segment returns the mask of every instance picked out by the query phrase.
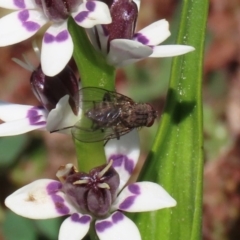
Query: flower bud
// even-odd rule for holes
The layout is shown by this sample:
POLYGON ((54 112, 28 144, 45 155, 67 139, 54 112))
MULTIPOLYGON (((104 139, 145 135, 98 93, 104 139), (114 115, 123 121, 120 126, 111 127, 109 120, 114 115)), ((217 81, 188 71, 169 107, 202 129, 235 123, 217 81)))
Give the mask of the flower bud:
POLYGON ((110 164, 97 167, 91 170, 89 173, 90 174, 78 172, 72 174, 68 174, 62 188, 63 191, 81 212, 90 214, 96 217, 104 217, 108 215, 110 208, 112 204, 115 200, 117 195, 117 190, 119 186, 120 180, 118 173, 112 168, 110 164))
POLYGON ((134 32, 137 18, 138 14, 138 10, 137 6, 135 2, 131 0, 103 0, 109 7, 112 19, 112 23, 107 25, 104 25, 105 30, 108 32, 109 36, 109 42, 114 39, 132 39, 134 32))
POLYGON ((36 70, 34 70, 32 74, 30 79, 32 90, 36 97, 48 111, 50 111, 55 108, 60 99, 66 95, 69 95, 69 103, 75 115, 79 114, 78 113, 79 105, 79 83, 73 72, 69 66, 65 67, 60 73, 53 77, 46 76, 43 72, 40 65, 36 70))

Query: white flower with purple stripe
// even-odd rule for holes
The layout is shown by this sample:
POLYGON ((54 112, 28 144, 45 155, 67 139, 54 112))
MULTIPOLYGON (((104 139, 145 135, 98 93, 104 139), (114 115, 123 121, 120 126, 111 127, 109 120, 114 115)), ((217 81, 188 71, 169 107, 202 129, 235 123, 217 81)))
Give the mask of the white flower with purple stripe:
POLYGON ((108 63, 114 66, 120 67, 125 65, 130 64, 149 57, 153 58, 178 56, 195 50, 194 47, 185 45, 159 45, 170 36, 169 23, 164 19, 155 22, 146 27, 138 32, 135 32, 136 21, 140 5, 140 0, 126 1, 116 0, 109 6, 112 18, 112 23, 107 25, 99 25, 87 30, 88 31, 91 41, 95 48, 101 51, 106 55, 108 63), (125 8, 125 11, 119 12, 119 8, 125 8), (129 14, 127 18, 125 14, 129 14))
POLYGON ((155 183, 149 182, 139 182, 131 184, 122 189, 123 185, 127 182, 135 167, 139 156, 139 148, 137 131, 133 130, 132 132, 120 138, 120 140, 110 140, 105 148, 108 164, 91 170, 89 174, 75 172, 71 163, 60 169, 57 174, 61 182, 47 179, 38 180, 18 190, 8 197, 5 201, 6 206, 16 213, 27 218, 38 219, 44 219, 69 215, 61 225, 59 233, 59 240, 63 240, 67 239, 74 240, 80 240, 86 235, 90 227, 92 221, 95 221, 95 230, 100 240, 115 240, 124 239, 141 240, 140 232, 134 222, 123 214, 122 211, 131 212, 136 212, 153 211, 164 208, 176 206, 176 202, 162 187, 155 183), (87 186, 87 184, 91 173, 94 177, 94 182, 87 186), (96 199, 95 192, 103 193, 96 199), (99 201, 105 206, 101 209, 101 204, 95 204, 99 201), (96 184, 93 192, 91 189, 92 184, 96 184), (119 179, 121 183, 118 189, 119 179))
MULTIPOLYGON (((56 130, 71 126, 73 126, 79 119, 81 115, 81 109, 79 109, 78 116, 74 114, 68 100, 69 100, 69 96, 67 95, 60 99, 58 103, 55 108, 50 111, 50 112, 43 107, 39 107, 27 105, 14 104, 0 101, 0 119, 5 122, 0 125, 0 136, 10 136, 22 134, 31 131, 39 129, 50 131, 50 132, 56 130)), ((60 132, 70 133, 72 129, 67 129, 60 132)))
POLYGON ((85 28, 90 28, 97 24, 106 24, 111 22, 111 17, 107 5, 99 1, 91 0, 64 0, 53 0, 49 1, 43 0, 0 0, 0 7, 15 10, 17 10, 0 19, 0 45, 1 47, 17 43, 27 39, 34 35, 42 26, 49 22, 52 25, 48 28, 43 37, 41 59, 42 68, 44 73, 49 76, 53 76, 60 72, 66 65, 72 56, 73 48, 73 43, 67 27, 67 20, 69 16, 72 16, 77 24, 85 28))

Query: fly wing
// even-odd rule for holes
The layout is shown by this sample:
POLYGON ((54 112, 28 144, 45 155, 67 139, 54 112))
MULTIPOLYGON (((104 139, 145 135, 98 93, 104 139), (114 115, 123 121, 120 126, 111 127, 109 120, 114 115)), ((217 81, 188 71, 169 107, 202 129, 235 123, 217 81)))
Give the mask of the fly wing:
POLYGON ((75 138, 80 141, 83 142, 88 142, 88 143, 92 142, 96 142, 104 140, 107 140, 115 138, 119 139, 122 135, 126 134, 132 130, 132 128, 122 127, 118 126, 118 127, 105 128, 94 130, 93 130, 89 128, 83 128, 79 126, 75 125, 72 129, 72 133, 74 137, 75 138))
MULTIPOLYGON (((105 102, 110 108, 123 105, 127 102, 134 103, 133 100, 119 93, 113 91, 109 91, 104 89, 92 87, 86 87, 79 90, 80 100, 80 106, 83 110, 83 113, 79 121, 73 126, 72 131, 73 137, 82 142, 95 142, 104 140, 108 140, 114 138, 118 138, 132 130, 120 124, 115 125, 117 126, 106 127, 108 124, 106 119, 109 118, 109 114, 103 122, 102 126, 95 123, 85 115, 90 110, 97 110, 98 117, 101 116, 101 106, 104 106, 105 102)), ((115 114, 111 119, 113 121, 115 114)), ((94 111, 91 112, 94 114, 94 111)))
POLYGON ((134 101, 130 98, 119 93, 113 91, 109 91, 101 88, 91 87, 86 87, 79 90, 80 100, 80 107, 85 110, 90 109, 94 107, 94 104, 102 102, 111 102, 114 104, 119 104, 119 105, 123 104, 128 101, 128 102, 132 102, 134 101))

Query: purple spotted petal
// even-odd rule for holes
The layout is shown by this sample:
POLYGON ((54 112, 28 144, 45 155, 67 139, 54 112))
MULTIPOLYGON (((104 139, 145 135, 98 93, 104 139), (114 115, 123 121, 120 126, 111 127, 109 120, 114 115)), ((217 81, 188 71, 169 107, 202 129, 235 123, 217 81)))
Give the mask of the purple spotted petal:
POLYGON ((31 0, 0 0, 0 7, 3 8, 15 10, 22 9, 32 9, 36 8, 36 6, 35 1, 31 0))
POLYGON ((169 23, 164 19, 157 21, 149 25, 135 34, 133 39, 142 43, 146 45, 154 46, 159 44, 161 43, 168 38, 171 34, 169 30, 169 23))
POLYGON ((120 212, 116 212, 106 219, 102 220, 97 220, 95 226, 96 232, 100 240, 107 240, 112 239, 110 240, 126 239, 137 240, 141 240, 141 237, 138 229, 134 223, 120 212))
POLYGON ((42 48, 41 59, 42 69, 46 76, 53 76, 57 74, 62 71, 69 61, 72 55, 73 51, 73 44, 72 39, 67 29, 67 22, 63 22, 62 24, 56 25, 52 25, 47 31, 44 35, 43 39, 42 48))
POLYGON ((21 11, 16 11, 11 13, 0 19, 0 46, 5 46, 17 43, 29 38, 37 32, 40 28, 42 26, 48 21, 44 16, 42 12, 34 10, 23 10, 21 11))
POLYGON ((45 128, 46 124, 46 119, 47 113, 43 108, 39 107, 34 107, 25 105, 13 104, 2 102, 0 102, 0 119, 6 122, 1 124, 0 125, 0 136, 9 136, 21 134, 37 129, 40 129, 45 128))
POLYGON ((72 213, 76 211, 74 207, 66 201, 65 196, 60 190, 62 185, 57 181, 52 180, 48 179, 42 179, 31 183, 21 188, 6 198, 5 203, 7 207, 17 214, 28 218, 37 219, 45 219, 52 218, 72 213))
POLYGON ((87 215, 82 215, 78 213, 74 213, 74 214, 66 219, 62 224, 60 228, 59 235, 59 240, 67 240, 65 239, 72 240, 78 240, 83 239, 83 238, 87 233, 89 229, 92 218, 91 216, 87 215))
POLYGON ((176 201, 159 185, 155 183, 149 182, 141 182, 137 183, 131 184, 129 186, 125 187, 121 193, 119 195, 115 203, 112 207, 112 210, 118 209, 123 211, 132 212, 137 212, 152 211, 157 210, 163 208, 172 207, 176 205, 176 201))
POLYGON ((72 15, 77 24, 85 28, 90 28, 98 24, 108 24, 111 22, 111 18, 109 10, 106 4, 102 2, 98 1, 86 1, 79 5, 78 10, 77 8, 76 12, 72 13, 72 15))
POLYGON ((130 132, 130 133, 123 136, 118 140, 116 139, 110 140, 105 147, 105 151, 107 159, 109 160, 113 160, 113 166, 118 173, 119 173, 120 179, 120 183, 119 190, 123 188, 123 187, 129 179, 134 170, 139 158, 140 151, 139 142, 139 138, 137 130, 134 130, 130 132))

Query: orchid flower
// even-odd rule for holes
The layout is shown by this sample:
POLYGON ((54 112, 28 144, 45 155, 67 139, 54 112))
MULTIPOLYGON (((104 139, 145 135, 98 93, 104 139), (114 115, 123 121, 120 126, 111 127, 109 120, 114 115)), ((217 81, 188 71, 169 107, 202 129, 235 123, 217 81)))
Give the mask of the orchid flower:
POLYGON ((16 213, 22 216, 33 219, 45 219, 69 215, 61 225, 59 233, 59 240, 80 240, 86 235, 89 230, 91 222, 95 220, 95 230, 100 240, 112 240, 123 239, 140 240, 141 238, 138 228, 132 220, 125 216, 122 212, 137 212, 152 211, 175 206, 176 202, 160 185, 150 182, 139 182, 130 184, 125 187, 124 186, 133 172, 139 156, 139 143, 137 131, 135 130, 130 133, 120 138, 120 140, 110 140, 105 149, 106 156, 108 160, 106 165, 92 169, 89 174, 79 172, 70 164, 60 168, 57 175, 61 181, 46 179, 37 180, 23 187, 6 198, 5 202, 6 206, 16 213))
POLYGON ((12 59, 16 62, 33 73, 30 80, 33 92, 42 105, 40 106, 35 106, 16 104, 9 103, 0 101, 0 119, 5 122, 0 125, 0 136, 9 136, 21 134, 38 129, 43 129, 51 132, 52 131, 60 129, 60 132, 70 133, 70 129, 61 130, 61 129, 72 126, 80 119, 81 113, 81 109, 79 106, 79 83, 71 69, 67 66, 59 73, 53 77, 46 76, 42 71, 41 66, 37 68, 31 65, 27 58, 23 55, 25 62, 18 59, 12 59))
POLYGON ((169 57, 181 55, 195 50, 194 47, 185 45, 159 45, 170 36, 169 23, 164 19, 155 22, 144 28, 138 32, 135 32, 136 21, 140 5, 140 0, 117 0, 115 1, 105 1, 109 7, 112 19, 112 23, 105 25, 99 25, 87 30, 89 34, 91 41, 95 48, 103 52, 106 57, 109 64, 115 66, 119 67, 139 61, 148 57, 152 57, 156 58, 163 57, 169 57))
POLYGON ((109 10, 106 4, 99 1, 91 0, 54 0, 50 1, 42 0, 0 0, 0 7, 15 10, 17 10, 0 19, 0 46, 5 46, 17 43, 27 39, 34 35, 41 27, 47 23, 51 23, 51 25, 44 34, 42 44, 41 63, 44 74, 49 76, 53 76, 59 73, 66 65, 72 56, 73 50, 73 43, 67 27, 67 20, 69 16, 72 16, 78 25, 85 28, 90 28, 97 24, 107 24, 111 22, 109 10))

